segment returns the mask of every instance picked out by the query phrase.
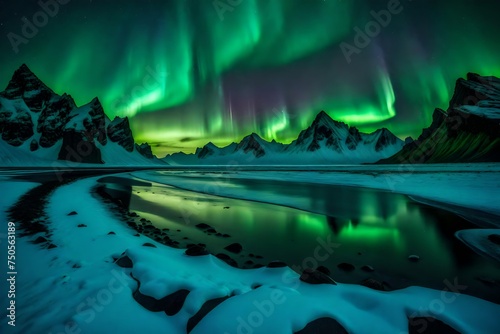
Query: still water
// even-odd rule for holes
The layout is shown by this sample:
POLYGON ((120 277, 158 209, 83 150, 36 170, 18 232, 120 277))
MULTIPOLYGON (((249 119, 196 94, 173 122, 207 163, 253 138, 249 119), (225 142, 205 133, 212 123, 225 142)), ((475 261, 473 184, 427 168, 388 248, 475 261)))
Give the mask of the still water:
POLYGON ((114 179, 101 181, 128 205, 130 210, 151 221, 158 228, 168 228, 170 237, 185 246, 189 243, 204 243, 212 254, 227 253, 243 268, 251 268, 254 264, 244 264, 250 260, 264 265, 273 260, 281 260, 297 271, 310 266, 325 266, 332 272, 331 276, 338 282, 358 284, 365 279, 372 278, 387 282, 393 289, 414 285, 443 289, 454 282, 466 287, 462 292, 500 303, 500 288, 498 284, 487 283, 484 279, 500 281, 500 265, 494 260, 481 257, 453 236, 457 230, 477 227, 453 213, 414 202, 406 196, 372 189, 356 187, 231 179, 231 186, 247 191, 286 198, 296 202, 307 203, 310 212, 289 207, 239 199, 226 198, 184 190, 157 183, 149 185, 132 184, 114 179), (202 223, 208 224, 218 232, 232 236, 227 238, 205 233, 194 225, 202 223), (236 242, 244 247, 240 254, 229 253, 223 247, 236 242), (354 271, 346 272, 336 266, 344 261, 357 267, 354 271), (418 255, 421 260, 415 263, 408 260, 408 255, 418 255), (373 266, 375 272, 366 272, 359 268, 365 265, 373 266), (263 258, 257 259, 249 254, 259 255, 263 258))

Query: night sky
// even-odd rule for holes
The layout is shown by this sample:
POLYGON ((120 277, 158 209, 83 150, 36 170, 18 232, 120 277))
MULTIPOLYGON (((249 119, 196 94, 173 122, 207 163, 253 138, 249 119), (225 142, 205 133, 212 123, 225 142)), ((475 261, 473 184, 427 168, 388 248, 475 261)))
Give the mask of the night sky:
POLYGON ((78 105, 86 103, 98 95, 109 117, 128 116, 137 142, 151 142, 157 155, 179 151, 190 152, 209 141, 223 146, 254 131, 267 139, 289 142, 308 126, 321 109, 333 117, 368 132, 385 126, 401 138, 418 135, 423 127, 429 126, 434 107, 446 108, 456 80, 470 72, 500 76, 500 1, 492 0, 400 0, 399 12, 391 15, 391 22, 378 33, 373 24, 373 37, 347 59, 341 47, 347 43, 355 47, 356 27, 362 30, 374 17, 370 13, 388 9, 388 0, 160 0, 156 1, 134 0, 61 0, 54 17, 39 13, 42 9, 37 1, 0 1, 0 90, 6 86, 14 70, 24 62, 50 87, 60 94, 67 92, 73 96, 78 105), (36 32, 23 30, 22 16, 39 25, 36 32))

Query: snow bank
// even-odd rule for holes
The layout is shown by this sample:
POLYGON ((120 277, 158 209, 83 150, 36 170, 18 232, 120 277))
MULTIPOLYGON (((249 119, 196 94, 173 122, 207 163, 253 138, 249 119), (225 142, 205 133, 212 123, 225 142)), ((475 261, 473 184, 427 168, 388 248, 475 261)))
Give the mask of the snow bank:
POLYGON ((500 229, 469 229, 467 230, 463 230, 456 232, 455 236, 459 239, 480 255, 486 255, 499 261, 500 261, 500 245, 495 243, 488 238, 491 235, 500 235, 500 229))

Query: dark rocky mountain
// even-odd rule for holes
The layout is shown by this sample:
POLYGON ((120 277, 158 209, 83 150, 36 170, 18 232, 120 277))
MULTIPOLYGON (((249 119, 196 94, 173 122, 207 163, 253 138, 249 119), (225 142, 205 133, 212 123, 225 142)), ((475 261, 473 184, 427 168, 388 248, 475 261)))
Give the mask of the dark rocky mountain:
POLYGON ((116 142, 119 144, 129 152, 132 152, 134 149, 134 139, 130 127, 128 118, 126 117, 124 118, 117 117, 107 126, 107 130, 106 132, 109 138, 112 142, 116 142))
POLYGON ((250 134, 237 143, 233 143, 225 147, 219 148, 210 142, 202 148, 197 149, 196 154, 188 154, 178 153, 164 157, 165 161, 175 164, 271 164, 314 164, 337 163, 360 163, 377 161, 382 157, 389 157, 402 148, 403 142, 386 129, 381 129, 369 134, 361 133, 356 127, 350 127, 344 123, 333 120, 326 112, 322 111, 315 118, 310 127, 300 132, 297 139, 289 144, 282 144, 275 141, 268 142, 255 133, 250 134))
POLYGON ((147 143, 146 143, 139 144, 135 144, 135 149, 142 155, 149 159, 156 159, 156 156, 153 154, 151 146, 147 143))
POLYGON ((73 162, 98 164, 107 163, 127 163, 129 157, 131 163, 148 163, 146 158, 151 159, 146 149, 146 156, 140 155, 141 151, 135 149, 134 140, 128 119, 116 117, 112 122, 107 117, 98 98, 94 99, 89 103, 78 108, 72 97, 66 94, 58 95, 43 83, 24 63, 15 73, 4 91, 0 93, 0 129, 1 139, 9 146, 2 145, 2 152, 1 161, 15 161, 15 158, 7 155, 18 155, 28 157, 32 156, 34 161, 39 160, 49 161, 54 160, 64 160, 73 162))
POLYGON ((470 72, 465 80, 461 78, 457 80, 454 93, 447 110, 434 109, 432 124, 424 130, 417 140, 408 142, 400 152, 387 159, 383 159, 378 163, 438 163, 461 162, 500 162, 500 79, 493 77, 484 77, 470 72))

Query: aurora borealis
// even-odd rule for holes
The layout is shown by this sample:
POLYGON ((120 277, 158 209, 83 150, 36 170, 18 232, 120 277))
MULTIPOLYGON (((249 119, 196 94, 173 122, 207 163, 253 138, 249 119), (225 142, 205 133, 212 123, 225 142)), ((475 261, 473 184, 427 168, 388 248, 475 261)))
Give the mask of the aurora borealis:
POLYGON ((356 27, 363 29, 373 18, 370 12, 388 9, 388 0, 161 0, 155 1, 67 0, 60 3, 58 12, 15 52, 8 37, 10 32, 22 35, 23 17, 30 19, 43 8, 35 0, 28 6, 25 1, 3 3, 0 15, 0 28, 2 32, 0 60, 0 86, 5 87, 14 70, 24 62, 50 87, 60 94, 68 92, 80 106, 98 95, 108 116, 129 116, 136 141, 148 141, 159 156, 178 151, 190 152, 209 141, 222 145, 235 141, 254 131, 265 138, 288 142, 307 126, 321 109, 331 116, 367 132, 385 126, 400 137, 415 136, 429 124, 434 107, 446 108, 456 79, 470 72, 500 76, 500 46, 498 42, 500 2, 494 0, 476 1, 469 0, 447 1, 401 0, 402 12, 392 16, 390 24, 384 28, 348 63, 340 47, 342 42, 353 43, 356 27))

